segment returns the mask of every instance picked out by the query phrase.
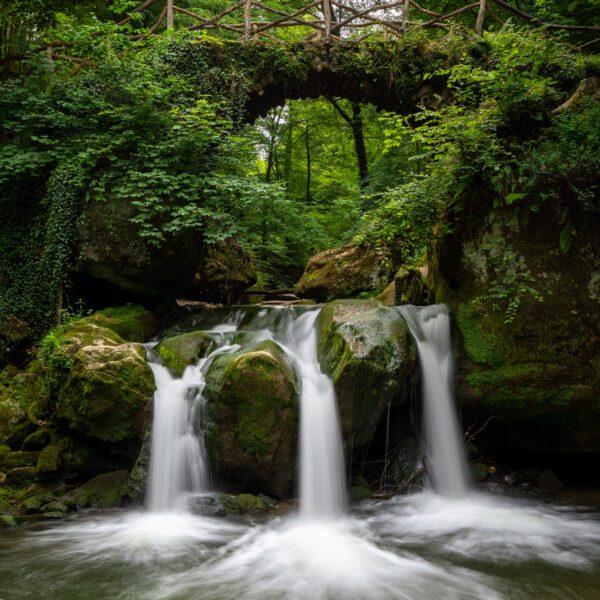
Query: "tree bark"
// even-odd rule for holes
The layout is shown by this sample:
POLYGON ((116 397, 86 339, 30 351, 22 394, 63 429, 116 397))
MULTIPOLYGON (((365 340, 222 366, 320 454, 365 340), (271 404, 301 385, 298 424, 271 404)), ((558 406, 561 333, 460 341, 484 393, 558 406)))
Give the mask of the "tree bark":
POLYGON ((360 187, 363 188, 368 184, 369 173, 368 168, 368 161, 364 137, 364 132, 361 108, 359 103, 351 102, 352 116, 348 115, 334 98, 329 99, 335 109, 349 125, 351 128, 354 140, 355 152, 357 160, 360 187))

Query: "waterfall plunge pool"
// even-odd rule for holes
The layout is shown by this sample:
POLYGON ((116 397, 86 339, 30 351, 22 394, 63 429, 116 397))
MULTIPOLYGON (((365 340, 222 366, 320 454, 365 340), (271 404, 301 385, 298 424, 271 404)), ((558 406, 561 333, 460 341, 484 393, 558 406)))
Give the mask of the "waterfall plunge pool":
POLYGON ((429 492, 373 504, 368 501, 340 519, 313 519, 292 515, 260 524, 181 513, 117 512, 91 512, 60 523, 5 531, 0 537, 0 599, 5 600, 106 600, 284 600, 438 600, 442 599, 596 600, 600 593, 600 514, 593 511, 480 493, 471 493, 467 499, 445 498, 429 492))
MULTIPOLYGON (((156 377, 155 418, 147 512, 122 511, 81 513, 67 521, 6 531, 0 535, 0 600, 328 600, 595 600, 600 597, 600 512, 573 507, 559 506, 479 492, 469 487, 457 423, 453 412, 448 315, 444 306, 423 308, 406 307, 401 311, 417 341, 425 381, 424 392, 427 450, 434 485, 440 493, 430 491, 376 503, 366 502, 348 512, 345 503, 344 466, 333 385, 320 371, 316 355, 315 310, 280 313, 274 321, 262 311, 254 328, 254 340, 275 339, 295 362, 302 382, 300 442, 300 506, 297 513, 263 523, 195 515, 186 510, 187 498, 210 493, 210 479, 202 432, 191 427, 203 407, 204 374, 210 355, 175 380, 161 365, 153 365, 156 377)), ((237 349, 228 336, 236 333, 242 315, 232 314, 226 323, 216 323, 211 329, 220 339, 212 356, 237 349)))

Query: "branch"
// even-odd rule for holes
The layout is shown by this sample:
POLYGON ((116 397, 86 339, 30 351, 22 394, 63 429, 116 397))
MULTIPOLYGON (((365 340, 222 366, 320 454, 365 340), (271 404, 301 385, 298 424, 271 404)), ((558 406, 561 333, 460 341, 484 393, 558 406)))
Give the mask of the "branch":
POLYGON ((520 17, 529 22, 531 22, 550 30, 560 30, 584 32, 591 32, 600 31, 600 26, 596 25, 585 26, 552 24, 545 23, 532 15, 512 6, 504 0, 491 0, 491 1, 513 14, 520 17))

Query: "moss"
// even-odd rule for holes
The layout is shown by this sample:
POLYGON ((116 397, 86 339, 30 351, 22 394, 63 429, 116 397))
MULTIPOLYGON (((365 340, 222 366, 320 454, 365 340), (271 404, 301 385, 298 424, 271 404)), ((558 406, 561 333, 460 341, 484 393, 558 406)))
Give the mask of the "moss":
POLYGON ((122 338, 127 341, 134 342, 143 342, 147 341, 156 334, 159 328, 159 320, 154 314, 143 307, 138 305, 128 305, 124 306, 106 308, 80 320, 78 323, 84 325, 90 323, 101 327, 110 329, 115 332, 122 338))
POLYGON ((76 502, 79 507, 108 508, 112 508, 120 505, 125 492, 125 488, 130 474, 125 470, 121 470, 95 477, 82 486, 78 491, 76 495, 76 502))
POLYGON ((154 390, 154 380, 150 367, 146 364, 144 348, 140 344, 127 343, 117 334, 109 329, 80 321, 73 327, 60 331, 58 335, 64 352, 70 357, 71 365, 69 369, 47 363, 46 367, 56 397, 55 414, 72 430, 102 441, 118 441, 140 437, 144 409, 154 390))
POLYGON ((41 477, 51 477, 56 475, 60 470, 62 466, 61 455, 65 449, 58 445, 49 445, 41 451, 37 464, 38 472, 41 477))
POLYGON ((417 362, 405 323, 396 310, 372 300, 338 300, 324 306, 318 320, 318 355, 321 367, 332 379, 335 386, 344 437, 352 436, 356 448, 366 445, 370 440, 389 402, 401 399, 407 378, 417 362))
POLYGON ((351 497, 352 501, 359 502, 367 500, 372 497, 372 493, 370 489, 363 487, 357 486, 353 486, 349 488, 350 499, 351 497))
POLYGON ((223 496, 221 499, 221 504, 227 514, 244 514, 261 513, 267 511, 269 507, 260 496, 244 493, 237 496, 223 496))
POLYGON ((51 435, 50 431, 46 428, 42 428, 44 427, 38 429, 25 438, 23 445, 23 450, 40 450, 47 446, 51 439, 51 435))
POLYGON ((485 328, 483 317, 483 311, 477 308, 475 301, 470 303, 461 303, 458 308, 457 315, 457 323, 461 333, 468 358, 478 364, 488 364, 493 365, 498 363, 499 357, 494 338, 493 331, 485 328))
POLYGON ((30 467, 36 465, 40 454, 39 452, 31 451, 14 451, 14 452, 0 453, 0 469, 7 470, 23 467, 30 467))
POLYGON ((208 369, 205 395, 209 399, 208 408, 212 432, 209 436, 210 456, 218 471, 252 491, 263 491, 277 497, 288 492, 294 476, 299 392, 297 378, 280 347, 274 341, 264 341, 239 352, 217 357, 208 369))
POLYGON ((167 338, 161 341, 156 348, 164 364, 177 375, 180 376, 187 366, 194 364, 205 355, 212 342, 211 337, 206 333, 202 331, 195 331, 167 338))

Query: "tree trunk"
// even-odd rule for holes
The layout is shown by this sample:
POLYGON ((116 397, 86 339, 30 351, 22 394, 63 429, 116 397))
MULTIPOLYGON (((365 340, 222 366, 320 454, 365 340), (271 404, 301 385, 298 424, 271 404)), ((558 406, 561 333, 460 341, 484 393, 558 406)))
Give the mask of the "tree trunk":
POLYGON ((360 187, 363 188, 368 184, 369 171, 368 173, 368 161, 364 139, 363 124, 361 108, 359 103, 351 102, 352 116, 348 115, 334 98, 329 99, 335 109, 344 119, 350 126, 353 134, 355 150, 357 161, 360 187))
POLYGON ((306 188, 306 203, 309 204, 312 202, 311 193, 311 157, 310 146, 309 127, 307 123, 305 132, 306 154, 306 165, 307 169, 306 188))

